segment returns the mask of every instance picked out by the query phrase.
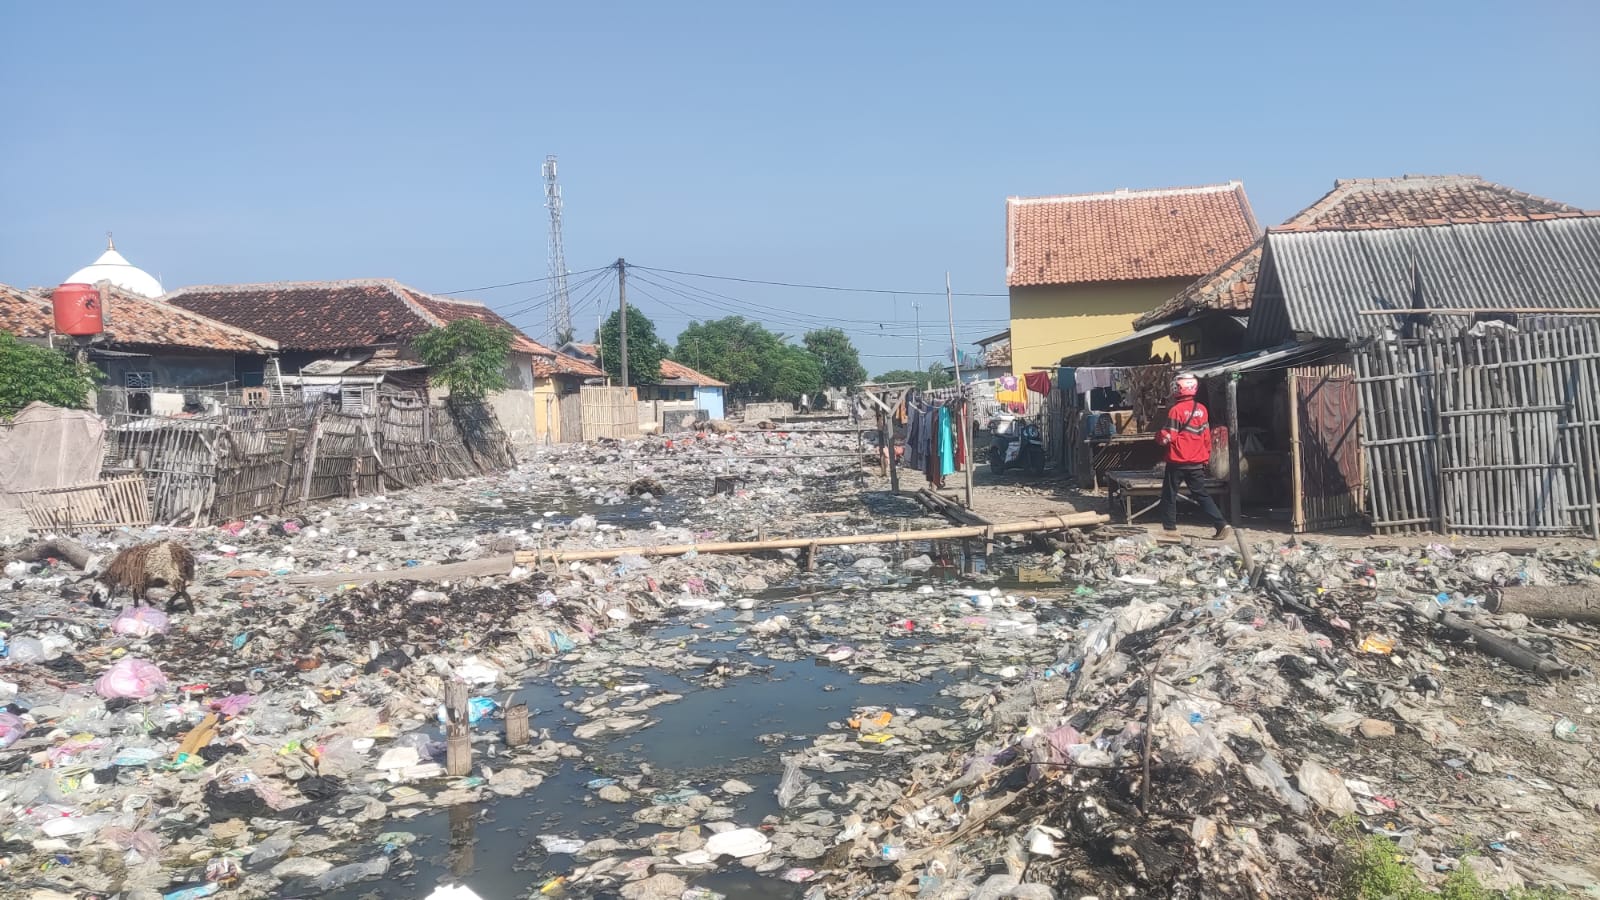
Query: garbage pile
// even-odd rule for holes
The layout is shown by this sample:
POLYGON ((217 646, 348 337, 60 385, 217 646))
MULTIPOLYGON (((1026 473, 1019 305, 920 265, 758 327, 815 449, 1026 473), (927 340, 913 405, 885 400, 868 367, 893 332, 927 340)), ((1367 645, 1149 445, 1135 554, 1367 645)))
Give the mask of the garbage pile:
MULTIPOLYGON (((1080 580, 1075 594, 1101 608, 1065 630, 1053 658, 1018 660, 996 685, 965 701, 976 737, 944 749, 921 742, 905 776, 867 792, 830 839, 831 876, 811 896, 1037 897, 1070 896, 1305 896, 1338 882, 1351 828, 1386 837, 1427 882, 1466 865, 1485 889, 1588 889, 1600 882, 1600 775, 1594 768, 1597 630, 1486 612, 1486 596, 1496 585, 1595 582, 1600 564, 1593 550, 1530 556, 1456 553, 1442 545, 1379 554, 1303 546, 1255 549, 1273 560, 1254 589, 1228 549, 1162 548, 1141 537, 1099 544, 1079 558, 1054 560, 1080 580), (1480 645, 1495 638, 1520 639, 1528 653, 1563 660, 1555 676, 1512 666, 1480 645)), ((918 745, 920 733, 884 715, 869 730, 918 745)), ((841 744, 825 736, 812 753, 822 759, 841 744)))
MULTIPOLYGON (((823 549, 808 570, 793 551, 656 558, 632 549, 774 533, 822 535, 903 528, 904 509, 866 502, 855 436, 771 431, 550 447, 514 472, 215 527, 74 535, 84 567, 11 548, 0 584, 0 870, 22 896, 267 897, 393 887, 427 869, 416 824, 442 810, 517 802, 580 770, 585 803, 627 823, 602 833, 527 830, 525 895, 718 898, 707 879, 737 871, 813 897, 1298 896, 1337 873, 1342 850, 1335 823, 1389 837, 1408 864, 1432 880, 1469 866, 1487 886, 1585 886, 1600 880, 1600 776, 1594 765, 1599 634, 1593 625, 1491 612, 1497 587, 1600 581, 1593 551, 1469 552, 1446 545, 1386 550, 1258 543, 1250 573, 1232 548, 1174 546, 1110 529, 1073 552, 1009 554, 1031 580, 959 577, 950 545, 850 545, 823 549), (779 665, 832 673, 806 707, 839 708, 834 721, 738 736, 765 748, 739 772, 675 772, 648 762, 652 742, 696 691, 744 697, 779 665), (170 538, 194 555, 196 612, 167 609, 159 587, 150 606, 99 606, 92 570, 125 547, 170 538), (470 772, 449 776, 446 696, 465 687, 470 772), (508 744, 506 714, 534 684, 556 692, 560 708, 533 711, 528 743, 508 744), (612 559, 513 566, 514 551, 614 550, 612 559), (426 583, 405 575, 474 560, 494 573, 426 583), (841 704, 840 685, 916 700, 841 704), (630 771, 613 766, 618 742, 638 741, 630 771)), ((725 725, 708 726, 708 740, 732 741, 725 725)))
POLYGON ((759 591, 794 571, 792 561, 719 557, 647 563, 641 557, 566 566, 442 584, 396 581, 326 589, 291 584, 301 574, 409 570, 536 547, 596 547, 622 541, 673 542, 741 528, 752 533, 807 502, 798 483, 832 484, 841 461, 807 456, 831 447, 854 469, 844 437, 770 434, 560 448, 507 475, 329 504, 292 518, 251 520, 192 530, 159 528, 64 537, 88 561, 84 570, 59 557, 25 561, 25 544, 6 553, 0 623, 0 871, 38 893, 187 897, 227 890, 246 897, 327 890, 408 867, 407 841, 394 835, 372 844, 372 827, 487 796, 514 796, 538 787, 545 768, 580 751, 538 729, 527 747, 506 748, 498 719, 522 679, 607 632, 685 611, 706 595, 759 591), (156 586, 151 605, 132 605, 126 592, 106 606, 95 576, 122 548, 175 540, 195 556, 197 612, 168 611, 156 586), (439 729, 442 698, 448 683, 468 685, 479 765, 468 777, 446 778, 439 729), (718 474, 739 478, 737 490, 713 495, 710 481, 718 474), (631 515, 648 520, 636 531, 617 525, 631 515))

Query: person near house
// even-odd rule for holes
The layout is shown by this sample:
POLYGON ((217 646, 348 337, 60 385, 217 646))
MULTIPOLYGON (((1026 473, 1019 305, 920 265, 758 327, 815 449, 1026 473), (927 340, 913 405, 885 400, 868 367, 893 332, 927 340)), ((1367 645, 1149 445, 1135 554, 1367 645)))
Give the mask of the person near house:
POLYGON ((1211 439, 1208 409, 1197 400, 1198 380, 1194 374, 1185 372, 1175 377, 1172 387, 1174 402, 1169 410, 1165 427, 1158 432, 1158 440, 1166 449, 1165 473, 1161 498, 1164 531, 1171 533, 1177 531, 1177 509, 1179 490, 1186 483, 1193 499, 1216 529, 1214 539, 1224 539, 1232 533, 1217 506, 1206 491, 1205 482, 1211 454, 1211 439))
POLYGON ((810 399, 808 393, 801 393, 799 404, 801 414, 809 414, 811 411, 810 399))

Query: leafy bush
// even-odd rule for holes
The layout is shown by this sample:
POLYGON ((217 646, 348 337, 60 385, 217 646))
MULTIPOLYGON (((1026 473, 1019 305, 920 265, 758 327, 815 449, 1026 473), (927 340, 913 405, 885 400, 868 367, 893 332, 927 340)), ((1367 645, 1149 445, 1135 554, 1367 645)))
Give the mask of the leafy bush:
POLYGON ((0 415, 9 418, 31 402, 39 401, 63 408, 82 409, 88 407, 91 390, 104 375, 94 366, 81 362, 61 351, 26 343, 7 333, 0 333, 0 415))
POLYGON ((480 402, 490 393, 506 389, 505 368, 514 334, 507 328, 490 326, 476 319, 462 318, 424 333, 413 342, 420 359, 431 368, 431 380, 448 388, 452 399, 467 402, 480 402))

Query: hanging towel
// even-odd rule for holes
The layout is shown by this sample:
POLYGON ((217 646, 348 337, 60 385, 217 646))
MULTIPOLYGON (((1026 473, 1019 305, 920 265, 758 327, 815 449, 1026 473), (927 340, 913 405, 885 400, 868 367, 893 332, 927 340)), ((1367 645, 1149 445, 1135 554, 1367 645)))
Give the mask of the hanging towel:
POLYGON ((1024 377, 1027 389, 1035 393, 1048 396, 1051 389, 1051 379, 1048 372, 1040 371, 1028 372, 1024 377))

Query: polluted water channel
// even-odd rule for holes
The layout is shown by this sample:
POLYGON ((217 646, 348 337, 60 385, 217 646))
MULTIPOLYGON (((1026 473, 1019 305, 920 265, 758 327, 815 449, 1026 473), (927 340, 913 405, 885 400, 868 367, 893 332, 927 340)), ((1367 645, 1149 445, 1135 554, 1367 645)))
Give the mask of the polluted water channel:
MULTIPOLYGON (((467 804, 398 825, 413 836, 414 867, 384 880, 359 882, 327 895, 335 900, 374 896, 424 896, 435 884, 458 882, 487 898, 536 895, 579 862, 575 854, 546 850, 541 835, 585 843, 606 837, 630 843, 668 830, 632 820, 639 803, 600 801, 596 791, 625 777, 649 772, 647 780, 668 801, 703 792, 732 809, 740 825, 755 825, 782 812, 775 796, 783 770, 780 757, 850 718, 857 709, 875 706, 934 714, 950 712, 939 696, 946 678, 911 683, 863 685, 855 675, 822 659, 780 660, 740 650, 739 610, 732 608, 652 627, 646 636, 665 653, 691 653, 739 668, 729 677, 635 668, 636 681, 612 687, 683 697, 659 708, 660 721, 646 729, 602 741, 580 742, 586 755, 565 761, 536 789, 522 797, 467 804), (732 780, 749 793, 732 794, 721 788, 732 780)), ((558 662, 547 673, 527 679, 516 698, 530 706, 534 730, 548 729, 558 741, 573 741, 573 727, 582 721, 562 707, 608 691, 606 685, 584 685, 568 682, 566 666, 558 662)), ((801 896, 805 886, 735 867, 687 878, 695 887, 732 897, 788 898, 801 896)), ((834 775, 837 787, 879 774, 880 767, 871 766, 834 775)), ((783 610, 787 591, 775 591, 756 599, 768 610, 783 610)), ((609 637, 590 648, 598 654, 608 653, 609 637)), ((563 893, 588 894, 576 886, 563 893)))
MULTIPOLYGON (((917 632, 911 619, 898 615, 910 595, 925 605, 940 598, 959 612, 973 603, 954 574, 970 562, 957 544, 936 560, 925 556, 906 562, 903 547, 858 568, 848 556, 750 597, 708 603, 710 611, 693 606, 670 618, 600 635, 592 644, 529 675, 505 701, 528 705, 532 732, 582 751, 545 768, 539 786, 519 797, 494 797, 375 826, 370 840, 400 862, 378 879, 359 880, 323 894, 331 900, 426 895, 436 884, 465 884, 483 897, 615 896, 616 884, 570 885, 566 875, 607 850, 638 857, 658 842, 668 847, 684 828, 638 821, 638 810, 712 801, 701 823, 714 813, 741 827, 758 827, 786 815, 777 798, 787 756, 807 748, 817 736, 844 731, 855 739, 859 713, 950 721, 962 718, 959 699, 945 695, 948 686, 975 673, 931 666, 913 679, 870 677, 836 652, 809 653, 798 633, 751 639, 761 626, 785 619, 810 626, 796 629, 823 640, 886 628, 880 652, 916 655, 934 643, 960 644, 967 634, 917 632), (641 729, 583 739, 574 732, 586 719, 572 710, 620 698, 644 703, 665 697, 641 729)), ((502 530, 536 522, 547 528, 637 528, 649 522, 681 523, 687 506, 670 498, 486 492, 461 504, 458 517, 468 527, 502 530)), ((784 871, 758 872, 724 859, 724 865, 676 869, 690 887, 686 897, 798 898, 808 889, 784 871)), ((814 777, 829 790, 845 796, 858 781, 894 776, 900 753, 864 743, 868 751, 858 767, 814 777)), ((485 718, 479 730, 499 728, 499 723, 485 718)), ((443 742, 442 729, 431 729, 430 738, 443 742)))

